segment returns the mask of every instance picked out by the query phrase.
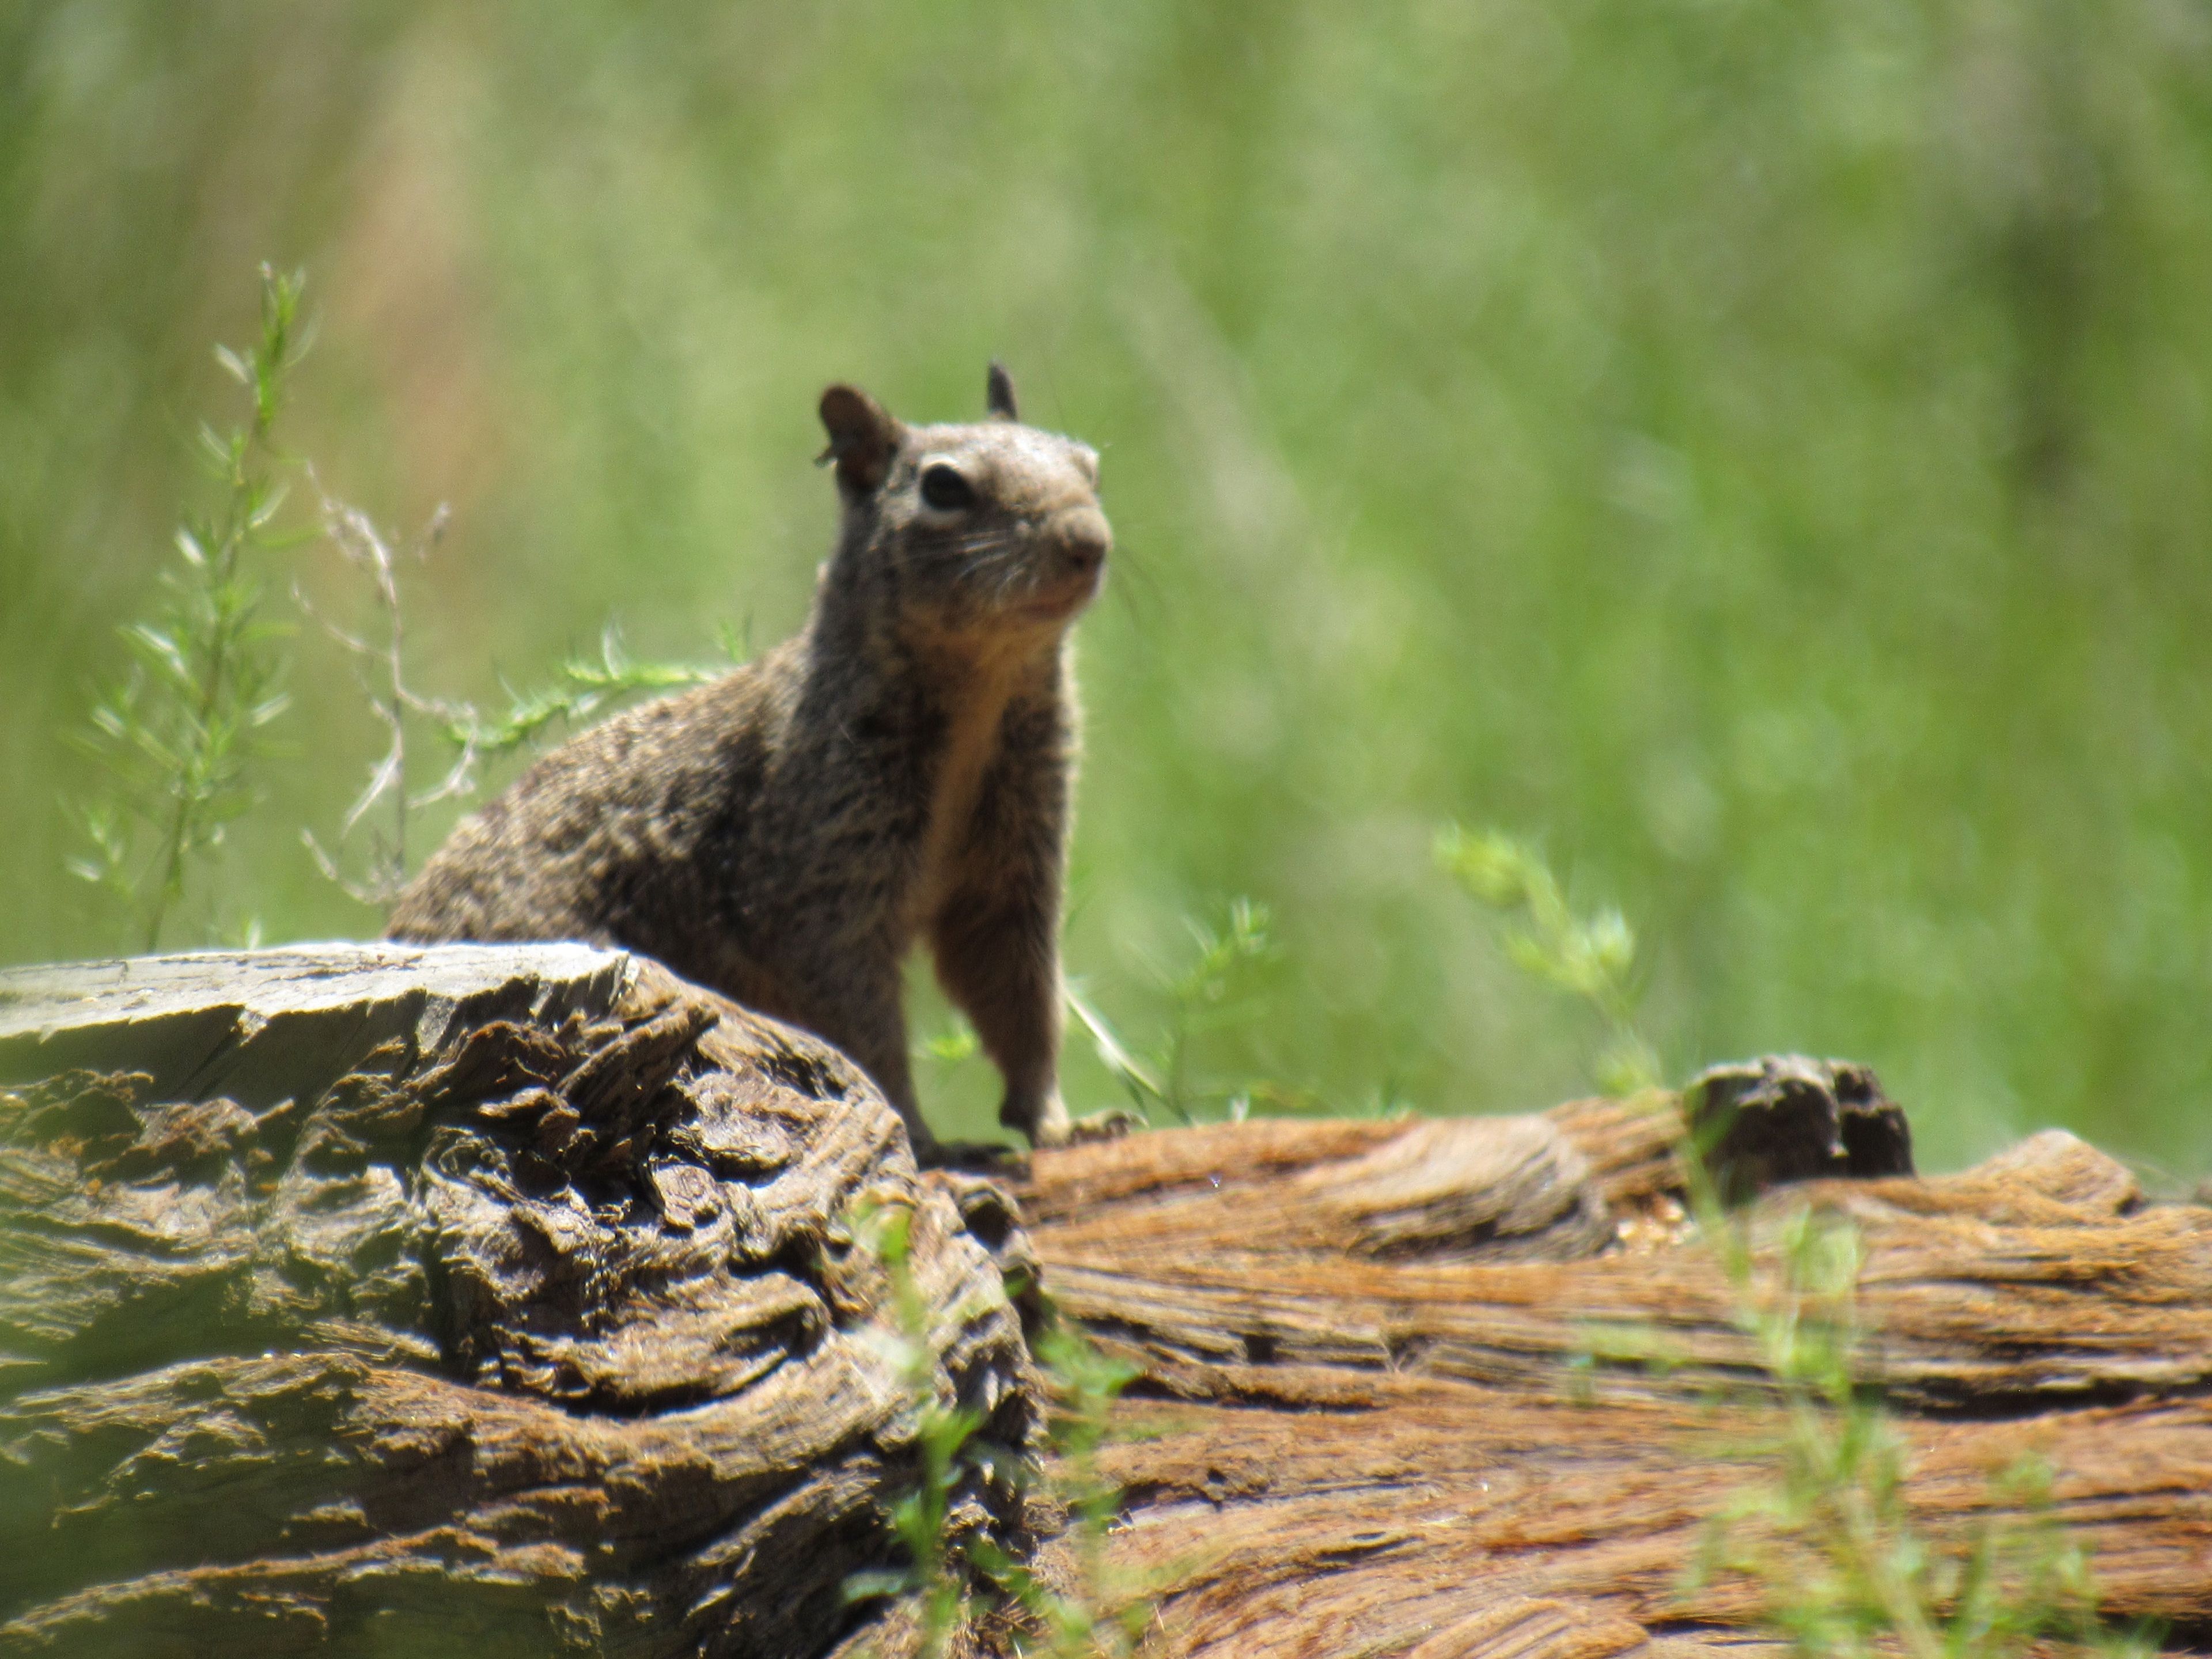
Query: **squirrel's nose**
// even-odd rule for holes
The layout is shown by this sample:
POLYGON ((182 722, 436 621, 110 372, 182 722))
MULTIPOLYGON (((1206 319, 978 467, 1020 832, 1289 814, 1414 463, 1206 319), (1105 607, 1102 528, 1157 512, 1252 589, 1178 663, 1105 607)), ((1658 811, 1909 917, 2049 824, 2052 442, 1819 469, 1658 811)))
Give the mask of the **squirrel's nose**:
POLYGON ((1102 512, 1093 506, 1069 508, 1056 515, 1053 527, 1054 539, 1065 561, 1076 573, 1089 574, 1097 571, 1104 562, 1112 547, 1111 531, 1102 512))

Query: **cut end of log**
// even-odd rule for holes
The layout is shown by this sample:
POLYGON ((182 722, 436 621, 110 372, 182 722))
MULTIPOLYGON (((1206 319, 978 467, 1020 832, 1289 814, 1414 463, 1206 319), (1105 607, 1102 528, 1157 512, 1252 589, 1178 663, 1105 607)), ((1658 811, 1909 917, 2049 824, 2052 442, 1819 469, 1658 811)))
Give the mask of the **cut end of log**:
MULTIPOLYGON (((897 1116, 842 1055, 621 953, 581 948, 357 945, 170 957, 0 974, 0 1652, 442 1651, 465 1630, 472 1656, 572 1649, 636 1654, 815 1652, 864 1616, 843 1595, 847 1575, 896 1560, 890 1511, 915 1480, 915 1407, 902 1345, 924 1341, 933 1390, 982 1416, 994 1441, 1020 1449, 1038 1433, 1040 1392, 996 1262, 951 1194, 919 1180, 897 1116), (892 1280, 852 1228, 864 1203, 911 1211, 909 1268, 928 1328, 897 1329, 892 1280)), ((1024 1519, 1006 1485, 975 1474, 951 1495, 952 1526, 1015 1543, 1024 1519)))

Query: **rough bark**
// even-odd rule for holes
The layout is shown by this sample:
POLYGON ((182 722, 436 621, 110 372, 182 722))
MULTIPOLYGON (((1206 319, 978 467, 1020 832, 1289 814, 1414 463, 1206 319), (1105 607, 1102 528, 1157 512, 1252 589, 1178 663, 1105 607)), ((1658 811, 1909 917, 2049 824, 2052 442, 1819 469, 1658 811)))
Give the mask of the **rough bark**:
MULTIPOLYGON (((852 1242, 855 1200, 908 1206, 939 1393, 984 1412, 1000 1440, 1025 1443, 1034 1401, 1020 1330, 991 1261, 949 1198, 919 1182, 896 1116, 840 1055, 623 955, 556 945, 518 949, 350 947, 170 958, 0 975, 0 1652, 800 1654, 821 1650, 855 1620, 841 1589, 848 1572, 891 1564, 887 1514, 912 1481, 913 1401, 890 1347, 883 1263, 852 1242)), ((957 1495, 957 1524, 1009 1533, 1015 1498, 975 1478, 957 1495)))
MULTIPOLYGON (((892 1114, 836 1054, 629 959, 579 949, 374 948, 0 974, 0 1652, 900 1653, 912 1649, 911 1608, 860 1616, 838 1592, 851 1571, 893 1565, 888 1512, 913 1480, 913 1404, 896 1377, 883 1267, 849 1241, 857 1196, 910 1206, 939 1396, 986 1410, 1000 1443, 1032 1443, 1042 1397, 999 1272, 1027 1265, 1060 1309, 1139 1367, 1104 1472, 1125 1493, 1108 1565, 1155 1598, 1148 1652, 1197 1656, 1601 1656, 1768 1645, 1754 1585, 1684 1578, 1712 1515, 1772 1474, 1773 1391, 1739 1322, 1740 1294, 1684 1213, 1683 1103, 1666 1095, 1485 1121, 1249 1121, 1040 1152, 1012 1181, 1027 1231, 989 1181, 915 1171, 892 1114)), ((1939 1542, 2002 1506, 1990 1476, 2035 1452, 2054 1469, 2049 1509, 2089 1550, 2105 1613, 2166 1620, 2179 1646, 2212 1627, 2212 1210, 2147 1204, 2125 1169, 2066 1135, 2047 1133, 1962 1176, 1910 1179, 1904 1121, 1860 1070, 1790 1060, 1735 1069, 1688 1105, 1712 1129, 1723 1188, 1767 1191, 1745 1212, 1765 1274, 1793 1213, 1808 1205, 1850 1217, 1861 1233, 1859 1373, 1884 1388, 1911 1445, 1910 1501, 1939 1542)), ((1050 1511, 971 1474, 956 1514, 1066 1583, 1079 1576, 1072 1543, 1024 1532, 1050 1511)), ((971 1650, 1012 1651, 1011 1627, 988 1621, 962 1639, 971 1650)))

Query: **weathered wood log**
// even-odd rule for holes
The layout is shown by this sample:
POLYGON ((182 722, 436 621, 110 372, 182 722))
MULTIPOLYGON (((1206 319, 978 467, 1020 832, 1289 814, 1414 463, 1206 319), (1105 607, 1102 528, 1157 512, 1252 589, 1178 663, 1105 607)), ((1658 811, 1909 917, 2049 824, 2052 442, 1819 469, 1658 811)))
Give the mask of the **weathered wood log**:
MULTIPOLYGON (((0 1652, 807 1654, 853 1626, 846 1575, 893 1562, 888 1513, 912 1482, 913 1396, 886 1342, 888 1279, 849 1231, 856 1200, 907 1206, 939 1393, 982 1411, 1000 1441, 1026 1443, 1035 1401, 1020 1332, 993 1262, 948 1197, 918 1181, 897 1118, 842 1056, 624 956, 576 948, 363 947, 164 958, 0 975, 0 1652)), ((977 1474, 956 1493, 955 1526, 1013 1538, 1015 1496, 977 1474)))
MULTIPOLYGON (((1158 1650, 1182 1656, 1651 1654, 1756 1640, 1758 1596, 1741 1581, 1687 1589, 1687 1571, 1710 1522, 1738 1492, 1773 1480, 1768 1377, 1736 1319, 1739 1294, 1676 1203, 1683 1118, 1670 1097, 1579 1103, 1539 1117, 1399 1123, 1267 1122, 1169 1132, 1035 1155, 1019 1193, 1045 1282, 1060 1305, 1143 1370, 1106 1471, 1128 1494, 1110 1557, 1127 1576, 1156 1586, 1158 1650), (1481 1191, 1400 1185, 1378 1211, 1382 1171, 1478 1175, 1481 1191), (1613 1217, 1613 1238, 1594 1242, 1580 1218, 1594 1206, 1613 1217), (1665 1357, 1658 1366, 1607 1358, 1635 1348, 1665 1357)), ((2166 1621, 2184 1644, 2212 1614, 2212 1212, 2147 1203, 2126 1169, 2062 1133, 2048 1132, 1963 1175, 1931 1180, 1817 1181, 1771 1193, 1750 1218, 1756 1239, 1806 1204, 1848 1214, 1863 1231, 1861 1375, 1887 1388, 1911 1448, 1910 1503, 1938 1542, 2002 1502, 1991 1478, 2033 1452, 2054 1470, 2050 1509, 2087 1550, 2106 1615, 2166 1621)))
MULTIPOLYGON (((629 959, 567 947, 422 952, 372 947, 0 975, 0 1652, 908 1652, 911 1608, 879 1619, 838 1594, 848 1573, 894 1563, 888 1511, 913 1480, 913 1414, 892 1358, 883 1267, 849 1241, 856 1197, 911 1206, 939 1395, 991 1412, 994 1440, 1030 1444, 1042 1407, 998 1272, 1028 1261, 1056 1304, 1138 1369, 1104 1471, 1125 1492, 1109 1565, 1156 1597, 1147 1650, 1163 1655, 1605 1655, 1770 1645, 1753 1585, 1684 1578, 1711 1516, 1771 1474, 1771 1382, 1739 1322, 1741 1294, 1685 1214, 1681 1103, 1669 1095, 1488 1121, 1249 1121, 1037 1153, 1015 1182, 1026 1235, 988 1182, 915 1173, 890 1112, 835 1054, 629 959)), ((1911 1446, 1910 1502, 1939 1543, 2004 1503, 1990 1477, 2033 1451, 2053 1468, 2050 1510, 2088 1549, 2105 1613, 2166 1620, 2185 1646, 2212 1619, 2212 1210, 2147 1204, 2126 1170, 2065 1135, 2043 1134, 1964 1176, 1800 1181, 1747 1212, 1762 1257, 1798 1206, 1847 1215, 1861 1233, 1859 1371, 1887 1389, 1911 1446)), ((1724 1096, 1763 1114, 1723 1184, 1900 1167, 1903 1121, 1861 1073, 1790 1062, 1741 1070, 1724 1096)), ((1043 1506, 970 1472, 954 1520, 1073 1583, 1078 1566, 1043 1506)), ((1012 1652, 1012 1626, 986 1620, 962 1638, 969 1652, 1012 1652)))

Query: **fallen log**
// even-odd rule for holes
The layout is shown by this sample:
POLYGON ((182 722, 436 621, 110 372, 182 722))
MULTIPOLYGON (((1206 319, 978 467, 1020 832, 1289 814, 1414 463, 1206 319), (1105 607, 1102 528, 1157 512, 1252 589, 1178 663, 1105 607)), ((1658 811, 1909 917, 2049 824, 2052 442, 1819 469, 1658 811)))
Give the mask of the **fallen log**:
MULTIPOLYGON (((1036 1154, 1018 1191, 1044 1280, 1061 1308, 1142 1370, 1104 1473, 1127 1494, 1109 1554, 1126 1577, 1153 1587, 1159 1650, 1183 1656, 1660 1654, 1755 1638, 1762 1598, 1743 1581, 1689 1587, 1687 1568, 1729 1500, 1773 1479, 1771 1381, 1740 1320, 1741 1295, 1675 1202, 1684 1120, 1670 1097, 1635 1103, 1582 1102, 1525 1119, 1217 1126, 1036 1154), (1366 1207, 1382 1171, 1488 1171, 1486 1199, 1440 1180, 1377 1231, 1366 1207), (1594 1202, 1612 1217, 1612 1240, 1595 1247, 1580 1219, 1594 1202), (1291 1192, 1305 1195, 1300 1224, 1278 1218, 1291 1192)), ((1859 1371, 1893 1401, 1910 1455, 1907 1502, 1938 1545, 2006 1505, 2001 1474, 2033 1455, 2052 1471, 2042 1513, 2064 1524, 2088 1557, 2103 1616, 2157 1621, 2185 1646, 2212 1614, 2212 1210, 2148 1203, 2124 1166, 2054 1130, 1958 1176, 1809 1182, 1769 1193, 1747 1224, 1771 1265, 1774 1234, 1801 1206, 1847 1216, 1861 1232, 1859 1371)))
MULTIPOLYGON (((1775 1383, 1743 1322, 1743 1291, 1685 1213, 1681 1103, 1666 1095, 1504 1119, 1250 1122, 1152 1133, 1034 1155, 1012 1175, 1026 1232, 988 1182, 915 1172, 893 1114, 839 1055, 630 958, 573 947, 372 947, 170 958, 0 975, 0 1652, 821 1653, 911 1652, 914 1608, 848 1601, 848 1577, 899 1562, 891 1514, 916 1480, 915 1413, 886 1266, 854 1240, 857 1204, 909 1210, 932 1396, 977 1409, 996 1443, 1033 1448, 1047 1403, 1000 1275, 1013 1268, 1136 1370, 1102 1468, 1122 1495, 1105 1564, 1151 1599, 1146 1650, 1164 1655, 1670 1655, 1772 1644, 1759 1585, 1685 1573, 1717 1512, 1772 1475, 1775 1383)), ((1938 1547, 2014 1501, 1991 1477, 2033 1453, 2052 1470, 2043 1514, 2082 1544, 2106 1616, 2164 1620, 2177 1646, 2212 1631, 2212 1212, 2147 1202, 2125 1169, 2069 1137, 2047 1133, 1962 1176, 1906 1178, 1903 1121, 1861 1072, 1791 1062, 1733 1072, 1728 1097, 1764 1114, 1725 1167, 1764 1273, 1802 1207, 1847 1218, 1859 1235, 1856 1370, 1888 1398, 1911 1457, 1905 1498, 1938 1547)), ((959 1478, 947 1530, 994 1543, 1063 1585, 1083 1577, 1051 1506, 978 1459, 959 1478)), ((1035 1635, 987 1618, 960 1638, 969 1652, 1010 1652, 1035 1635)))

